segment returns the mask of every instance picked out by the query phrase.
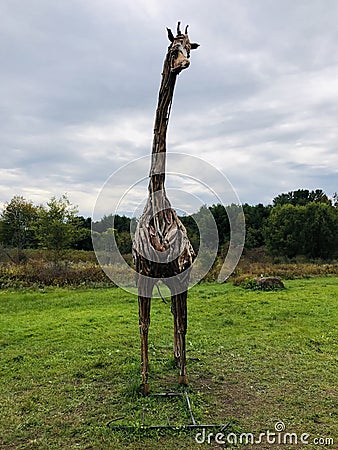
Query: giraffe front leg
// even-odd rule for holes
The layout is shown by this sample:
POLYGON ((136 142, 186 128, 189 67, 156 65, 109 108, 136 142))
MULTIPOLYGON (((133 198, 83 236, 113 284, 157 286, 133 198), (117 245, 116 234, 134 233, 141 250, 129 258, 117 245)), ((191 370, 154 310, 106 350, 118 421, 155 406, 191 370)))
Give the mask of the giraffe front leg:
POLYGON ((177 340, 179 356, 179 367, 180 371, 179 378, 179 384, 187 385, 188 381, 186 363, 186 342, 187 320, 187 291, 182 292, 182 293, 175 295, 175 301, 174 299, 176 314, 175 321, 176 325, 177 335, 177 340))
POLYGON ((141 342, 141 360, 142 382, 142 392, 146 395, 150 392, 150 388, 148 380, 149 369, 148 350, 148 333, 150 322, 150 306, 151 300, 149 297, 145 297, 138 295, 139 313, 139 322, 141 342))
POLYGON ((177 313, 176 296, 172 296, 171 299, 171 311, 173 315, 174 319, 174 349, 173 347, 174 353, 174 358, 177 365, 179 366, 180 357, 179 342, 178 330, 177 317, 177 313))

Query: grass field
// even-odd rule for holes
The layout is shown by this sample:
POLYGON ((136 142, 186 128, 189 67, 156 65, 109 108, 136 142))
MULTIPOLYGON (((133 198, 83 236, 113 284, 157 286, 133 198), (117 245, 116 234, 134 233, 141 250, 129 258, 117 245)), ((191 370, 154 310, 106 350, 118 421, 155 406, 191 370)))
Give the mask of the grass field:
MULTIPOLYGON (((211 439, 211 443, 197 444, 194 432, 173 433, 112 431, 108 424, 140 425, 145 410, 144 424, 189 423, 189 415, 183 398, 166 399, 155 397, 142 398, 138 394, 140 376, 137 298, 119 289, 84 290, 56 289, 9 291, 0 291, 1 328, 0 341, 1 374, 0 449, 160 449, 224 448, 211 439)), ((287 281, 285 291, 271 292, 248 291, 230 284, 200 284, 189 292, 189 325, 187 338, 189 385, 189 393, 195 418, 200 423, 231 423, 227 432, 253 434, 258 439, 259 433, 273 430, 277 421, 284 421, 286 432, 310 434, 309 444, 304 446, 269 444, 236 446, 228 444, 229 448, 308 448, 338 448, 337 421, 338 277, 287 281), (314 438, 328 438, 327 446, 314 445, 314 438)), ((172 318, 169 305, 156 298, 152 304, 150 336, 151 382, 152 392, 179 391, 172 355, 172 318)))

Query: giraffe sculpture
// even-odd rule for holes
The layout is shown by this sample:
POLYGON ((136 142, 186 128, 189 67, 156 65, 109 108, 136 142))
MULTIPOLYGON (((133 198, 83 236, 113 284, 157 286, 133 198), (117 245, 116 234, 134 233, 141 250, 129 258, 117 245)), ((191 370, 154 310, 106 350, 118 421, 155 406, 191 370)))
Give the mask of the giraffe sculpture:
POLYGON ((142 389, 144 394, 148 394, 150 390, 148 378, 149 369, 148 354, 148 333, 150 321, 150 306, 153 288, 161 278, 171 291, 171 308, 174 318, 174 356, 179 368, 179 384, 187 384, 185 339, 187 327, 187 294, 190 272, 195 254, 188 238, 186 230, 167 198, 164 185, 165 178, 166 136, 168 123, 176 80, 179 73, 190 66, 190 50, 198 48, 199 44, 189 42, 187 25, 183 34, 180 29, 180 23, 178 21, 176 38, 167 27, 168 38, 170 42, 164 63, 155 119, 148 197, 144 210, 136 229, 133 245, 133 254, 137 275, 137 279, 141 349, 142 389))

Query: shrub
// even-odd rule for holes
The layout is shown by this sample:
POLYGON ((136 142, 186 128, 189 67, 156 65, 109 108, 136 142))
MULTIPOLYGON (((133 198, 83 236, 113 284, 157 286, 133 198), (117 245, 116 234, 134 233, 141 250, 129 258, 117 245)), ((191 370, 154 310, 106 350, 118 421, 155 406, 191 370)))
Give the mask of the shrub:
POLYGON ((283 283, 279 278, 275 277, 260 277, 258 278, 248 278, 243 281, 240 285, 244 288, 247 289, 265 291, 275 291, 280 290, 285 288, 283 283))

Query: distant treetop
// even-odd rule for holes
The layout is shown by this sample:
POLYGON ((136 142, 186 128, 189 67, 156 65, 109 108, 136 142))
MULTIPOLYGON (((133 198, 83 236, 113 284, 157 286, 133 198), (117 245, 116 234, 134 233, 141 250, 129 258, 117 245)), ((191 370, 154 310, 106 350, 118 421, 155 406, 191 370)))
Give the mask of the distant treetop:
POLYGON ((331 201, 325 193, 320 189, 310 191, 306 189, 298 189, 298 190, 280 194, 273 199, 273 206, 289 204, 296 206, 304 206, 312 202, 321 203, 332 205, 331 201))

